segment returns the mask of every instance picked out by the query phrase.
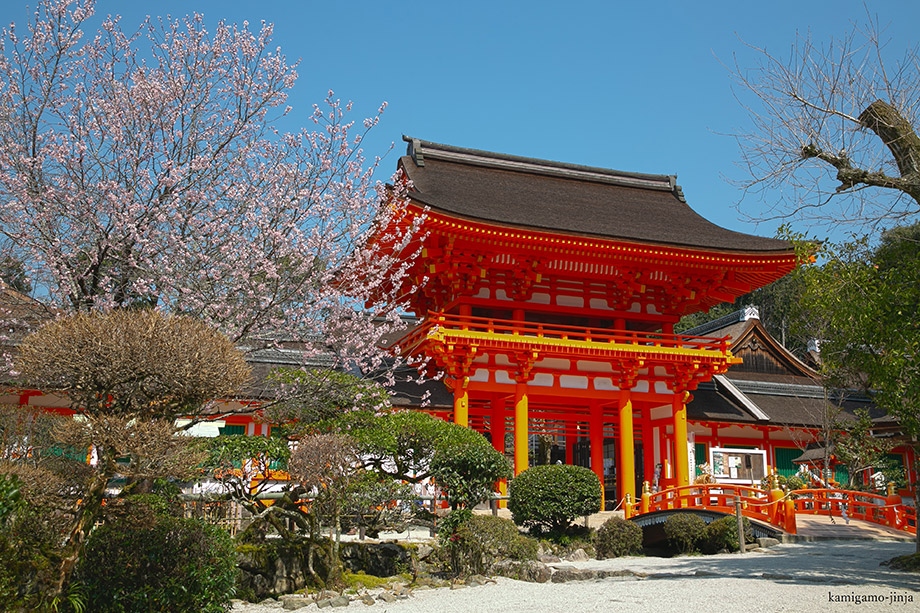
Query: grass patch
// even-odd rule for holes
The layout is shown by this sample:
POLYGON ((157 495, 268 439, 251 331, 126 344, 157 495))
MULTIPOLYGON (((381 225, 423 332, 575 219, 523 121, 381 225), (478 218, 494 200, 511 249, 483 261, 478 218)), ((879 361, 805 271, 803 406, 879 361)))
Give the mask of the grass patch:
POLYGON ((355 573, 345 571, 342 578, 347 589, 367 589, 384 588, 388 587, 392 581, 392 578, 384 578, 366 574, 362 571, 355 573))
POLYGON ((920 553, 908 554, 910 555, 899 556, 882 563, 883 565, 895 570, 899 570, 909 572, 920 573, 920 553))

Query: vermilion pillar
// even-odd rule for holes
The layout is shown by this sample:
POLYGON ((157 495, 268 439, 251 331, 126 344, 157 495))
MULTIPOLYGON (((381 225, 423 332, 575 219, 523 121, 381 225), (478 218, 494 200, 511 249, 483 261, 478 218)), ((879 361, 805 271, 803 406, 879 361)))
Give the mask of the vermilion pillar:
MULTIPOLYGON (((491 438, 493 447, 500 453, 504 454, 505 450, 505 398, 496 397, 491 400, 491 438)), ((503 496, 507 494, 507 480, 501 480, 498 484, 499 491, 503 496)), ((499 501, 499 508, 506 508, 506 501, 499 501)))
POLYGON ((491 402, 491 439, 494 449, 501 453, 505 452, 505 398, 493 398, 491 402))
POLYGON ((619 493, 621 499, 629 495, 632 500, 636 501, 634 454, 634 439, 632 405, 629 390, 621 390, 619 397, 618 405, 619 411, 619 448, 620 464, 618 468, 618 475, 619 493))
POLYGON ((467 386, 468 378, 465 377, 455 380, 454 389, 454 423, 467 427, 468 423, 469 397, 467 386))
POLYGON ((675 475, 678 486, 682 486, 689 485, 689 472, 688 445, 687 425, 685 399, 687 395, 686 392, 679 392, 674 396, 673 405, 674 439, 674 447, 675 455, 674 459, 675 475))
POLYGON ((604 491, 605 481, 603 461, 603 444, 604 440, 603 429, 603 416, 602 407, 597 403, 591 403, 590 408, 589 437, 590 445, 591 470, 596 474, 601 484, 602 490, 602 510, 604 502, 604 491))
POLYGON ((529 467, 529 436, 528 421, 529 417, 527 387, 525 383, 518 383, 515 388, 515 396, 514 451, 515 455, 514 468, 515 475, 519 474, 524 471, 529 467))

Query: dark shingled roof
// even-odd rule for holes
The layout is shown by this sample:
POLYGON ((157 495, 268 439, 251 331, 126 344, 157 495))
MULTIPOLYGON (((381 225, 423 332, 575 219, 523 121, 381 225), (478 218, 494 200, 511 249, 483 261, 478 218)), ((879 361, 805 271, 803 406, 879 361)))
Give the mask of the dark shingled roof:
POLYGON ((660 245, 747 252, 791 252, 788 242, 731 231, 709 222, 688 206, 674 176, 631 173, 493 153, 438 144, 403 136, 409 144, 408 154, 400 159, 400 166, 413 183, 412 199, 439 211, 481 221, 524 228, 660 245))

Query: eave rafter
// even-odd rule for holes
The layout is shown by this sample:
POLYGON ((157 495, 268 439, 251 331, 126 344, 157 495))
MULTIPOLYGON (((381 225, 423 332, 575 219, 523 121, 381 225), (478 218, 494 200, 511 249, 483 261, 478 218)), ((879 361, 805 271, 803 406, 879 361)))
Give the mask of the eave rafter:
POLYGON ((529 300, 536 285, 550 280, 577 279, 587 283, 603 283, 607 287, 606 298, 611 309, 624 309, 634 302, 653 305, 659 312, 679 315, 701 309, 706 310, 718 303, 728 301, 780 277, 795 266, 795 255, 791 252, 743 253, 641 244, 522 230, 458 219, 437 212, 428 212, 425 224, 423 251, 410 278, 414 284, 427 277, 428 282, 412 301, 417 313, 438 309, 462 296, 473 296, 483 287, 502 287, 512 300, 529 300))

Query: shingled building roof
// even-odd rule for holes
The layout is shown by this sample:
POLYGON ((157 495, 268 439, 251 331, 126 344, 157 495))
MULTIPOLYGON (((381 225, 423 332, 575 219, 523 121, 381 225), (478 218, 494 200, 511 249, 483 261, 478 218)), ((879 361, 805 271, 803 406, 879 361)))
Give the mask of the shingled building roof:
POLYGON ((789 252, 791 246, 785 241, 754 236, 725 229, 710 222, 691 209, 673 175, 656 175, 632 173, 494 153, 439 144, 403 136, 408 143, 408 154, 400 159, 400 167, 413 184, 411 198, 436 210, 474 220, 502 225, 641 243, 741 252, 789 252))

